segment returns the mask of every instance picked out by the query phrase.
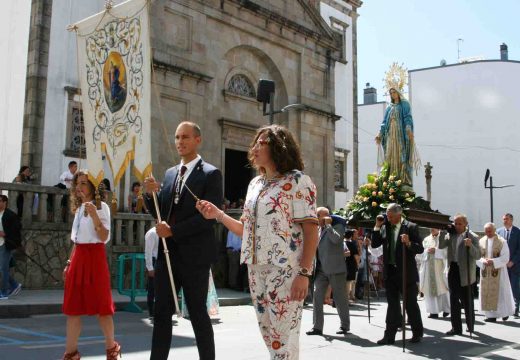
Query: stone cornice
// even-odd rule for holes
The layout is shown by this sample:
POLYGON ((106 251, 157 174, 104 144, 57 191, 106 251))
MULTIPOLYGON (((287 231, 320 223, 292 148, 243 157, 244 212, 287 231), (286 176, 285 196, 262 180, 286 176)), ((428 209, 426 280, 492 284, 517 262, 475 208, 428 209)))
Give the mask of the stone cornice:
MULTIPOLYGON (((316 24, 324 31, 320 32, 316 31, 298 23, 280 14, 258 4, 250 0, 227 0, 239 5, 240 7, 251 11, 262 17, 267 21, 271 21, 286 27, 304 35, 305 36, 314 39, 328 47, 336 48, 335 40, 332 31, 324 26, 324 23, 316 24)), ((306 5, 305 9, 316 23, 315 17, 306 5)))
POLYGON ((153 65, 155 69, 160 70, 164 70, 180 74, 181 76, 185 76, 193 78, 199 81, 203 81, 208 83, 212 81, 213 77, 179 66, 163 62, 153 58, 153 65))

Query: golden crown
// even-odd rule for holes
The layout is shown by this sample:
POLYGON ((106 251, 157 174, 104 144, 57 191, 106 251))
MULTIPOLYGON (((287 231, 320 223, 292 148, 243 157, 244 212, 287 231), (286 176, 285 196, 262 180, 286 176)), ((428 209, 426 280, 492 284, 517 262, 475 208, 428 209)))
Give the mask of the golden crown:
POLYGON ((408 81, 407 70, 402 63, 400 66, 397 62, 393 62, 385 74, 384 82, 387 93, 391 88, 396 89, 399 93, 403 94, 403 93, 408 81))

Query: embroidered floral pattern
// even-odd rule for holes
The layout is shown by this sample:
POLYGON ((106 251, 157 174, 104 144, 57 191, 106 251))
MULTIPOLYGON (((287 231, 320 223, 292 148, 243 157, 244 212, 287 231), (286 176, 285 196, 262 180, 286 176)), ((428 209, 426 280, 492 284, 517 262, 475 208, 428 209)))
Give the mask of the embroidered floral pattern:
POLYGON ((258 176, 250 182, 245 202, 243 214, 241 219, 244 224, 244 229, 241 262, 249 264, 270 264, 284 267, 288 266, 292 267, 298 266, 303 248, 303 234, 301 223, 308 221, 317 222, 316 209, 316 189, 310 177, 301 172, 294 170, 280 178, 268 181, 262 176, 258 176))

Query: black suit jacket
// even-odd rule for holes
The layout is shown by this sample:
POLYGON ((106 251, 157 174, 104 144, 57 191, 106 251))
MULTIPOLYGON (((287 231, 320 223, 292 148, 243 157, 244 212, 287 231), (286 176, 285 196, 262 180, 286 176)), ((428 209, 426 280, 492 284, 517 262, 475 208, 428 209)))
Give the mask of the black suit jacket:
MULTIPOLYGON (((395 258, 396 265, 398 272, 402 274, 402 247, 403 245, 400 240, 400 235, 408 233, 411 244, 407 249, 406 254, 406 268, 407 282, 415 282, 419 279, 415 256, 424 252, 424 248, 422 244, 422 240, 419 235, 418 226, 414 223, 404 220, 403 219, 400 229, 395 251, 396 251, 395 258)), ((378 247, 383 244, 383 255, 385 267, 384 266, 385 278, 387 277, 387 266, 389 259, 389 249, 387 236, 390 223, 386 222, 378 231, 373 231, 372 236, 372 247, 378 247)))
MULTIPOLYGON (((216 262, 217 254, 217 247, 214 229, 215 220, 207 220, 196 210, 196 200, 187 190, 185 185, 182 189, 178 204, 174 204, 175 185, 179 171, 179 165, 167 170, 158 196, 161 219, 169 223, 173 236, 166 239, 168 249, 174 263, 187 266, 206 265, 216 262)), ((222 176, 220 170, 201 159, 195 166, 187 179, 186 184, 198 198, 209 201, 218 206, 223 203, 222 176)), ((153 216, 157 218, 152 196, 146 196, 147 206, 153 216)), ((158 258, 164 258, 162 242, 160 240, 158 258)))
POLYGON ((5 236, 5 245, 8 250, 18 249, 21 245, 21 224, 18 215, 11 210, 6 208, 2 217, 2 225, 4 230, 5 236))

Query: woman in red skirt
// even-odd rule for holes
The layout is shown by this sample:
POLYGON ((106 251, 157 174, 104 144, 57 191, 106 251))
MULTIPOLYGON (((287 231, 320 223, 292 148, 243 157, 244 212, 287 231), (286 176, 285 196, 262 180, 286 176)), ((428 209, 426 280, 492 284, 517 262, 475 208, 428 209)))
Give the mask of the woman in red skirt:
MULTIPOLYGON (((101 202, 101 209, 97 209, 95 203, 95 188, 88 178, 88 171, 80 170, 74 176, 71 188, 71 208, 75 215, 71 233, 71 239, 74 243, 70 258, 64 271, 65 288, 63 306, 63 312, 67 317, 67 326, 66 351, 62 360, 76 360, 81 358, 78 349, 78 340, 81 330, 81 315, 96 315, 105 338, 107 360, 114 360, 121 355, 121 347, 114 339, 114 330, 113 315, 115 310, 111 293, 110 278, 105 249, 105 244, 110 240, 110 210, 106 202, 101 202)), ((100 195, 103 199, 103 190, 99 189, 100 195)))

